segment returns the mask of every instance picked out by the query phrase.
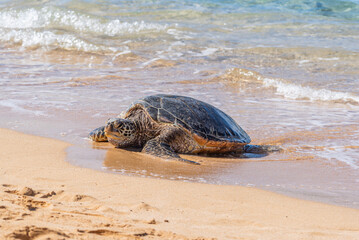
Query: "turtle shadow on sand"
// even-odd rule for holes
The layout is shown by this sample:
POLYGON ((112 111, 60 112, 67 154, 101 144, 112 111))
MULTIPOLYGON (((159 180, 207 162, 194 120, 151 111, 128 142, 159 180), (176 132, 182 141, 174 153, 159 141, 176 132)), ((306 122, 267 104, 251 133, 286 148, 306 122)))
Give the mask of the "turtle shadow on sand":
POLYGON ((93 141, 100 142, 108 141, 117 148, 141 148, 143 153, 169 160, 174 160, 192 164, 199 164, 198 162, 182 158, 179 154, 204 154, 212 156, 220 156, 248 158, 266 156, 269 152, 281 150, 276 146, 264 145, 249 145, 251 140, 247 133, 229 116, 225 113, 217 108, 209 104, 189 97, 159 94, 145 97, 136 101, 130 106, 122 117, 109 119, 106 125, 95 129, 91 132, 89 136, 93 141))

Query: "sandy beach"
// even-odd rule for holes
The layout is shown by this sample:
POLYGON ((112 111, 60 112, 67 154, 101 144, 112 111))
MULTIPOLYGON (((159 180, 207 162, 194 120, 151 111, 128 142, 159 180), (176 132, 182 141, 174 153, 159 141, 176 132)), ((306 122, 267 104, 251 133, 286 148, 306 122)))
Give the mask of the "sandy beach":
POLYGON ((5 129, 0 129, 1 150, 0 155, 0 239, 7 239, 342 239, 359 239, 359 210, 296 199, 257 189, 237 186, 224 186, 123 176, 73 166, 65 161, 65 150, 70 144, 56 140, 28 135, 5 129))

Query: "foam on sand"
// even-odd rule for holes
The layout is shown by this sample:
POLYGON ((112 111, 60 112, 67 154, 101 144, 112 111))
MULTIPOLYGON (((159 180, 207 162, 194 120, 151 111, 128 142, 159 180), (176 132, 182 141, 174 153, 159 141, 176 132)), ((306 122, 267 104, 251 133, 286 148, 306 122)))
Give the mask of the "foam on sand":
POLYGON ((9 108, 13 111, 18 113, 31 115, 42 116, 46 116, 47 114, 42 111, 38 110, 30 110, 26 108, 25 108, 21 105, 24 105, 22 101, 18 100, 10 99, 6 100, 0 100, 0 106, 3 106, 9 108))

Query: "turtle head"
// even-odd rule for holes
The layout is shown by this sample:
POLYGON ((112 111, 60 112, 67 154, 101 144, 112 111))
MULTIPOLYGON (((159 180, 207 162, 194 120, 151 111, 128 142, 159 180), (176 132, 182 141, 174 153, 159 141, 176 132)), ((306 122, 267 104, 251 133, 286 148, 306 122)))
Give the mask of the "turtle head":
POLYGON ((115 146, 115 147, 122 148, 130 147, 135 146, 136 141, 137 137, 137 129, 135 123, 132 121, 127 119, 117 118, 111 118, 107 123, 104 130, 109 142, 115 146))

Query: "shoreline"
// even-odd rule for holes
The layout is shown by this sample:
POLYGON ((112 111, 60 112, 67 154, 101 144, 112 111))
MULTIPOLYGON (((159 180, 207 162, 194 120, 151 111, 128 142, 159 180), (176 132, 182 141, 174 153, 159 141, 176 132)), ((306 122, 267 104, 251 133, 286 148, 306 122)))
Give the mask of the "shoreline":
POLYGON ((74 166, 66 161, 66 149, 70 144, 58 140, 24 134, 6 129, 0 129, 0 143, 2 147, 0 154, 0 217, 0 238, 5 239, 18 239, 22 236, 39 237, 55 239, 177 239, 290 239, 357 239, 359 235, 359 210, 293 198, 259 189, 237 186, 213 185, 117 175, 74 166))
POLYGON ((164 161, 147 157, 135 150, 131 151, 126 150, 116 149, 108 143, 98 143, 86 140, 88 143, 75 143, 66 150, 67 154, 66 161, 73 165, 92 169, 109 173, 143 178, 164 179, 186 182, 201 183, 213 185, 240 186, 260 189, 300 199, 318 202, 350 208, 359 209, 358 204, 358 198, 356 194, 355 187, 349 188, 350 184, 356 184, 349 181, 354 178, 345 179, 343 176, 353 173, 346 169, 336 169, 328 167, 328 163, 319 159, 307 159, 305 155, 297 155, 293 162, 287 159, 284 161, 274 161, 270 159, 278 157, 271 155, 265 160, 254 161, 251 159, 236 159, 195 155, 184 155, 181 157, 191 160, 201 162, 201 166, 195 166, 184 164, 177 164, 171 161, 164 161), (342 193, 339 187, 335 185, 337 183, 343 184, 342 189, 347 188, 347 192, 342 193))

